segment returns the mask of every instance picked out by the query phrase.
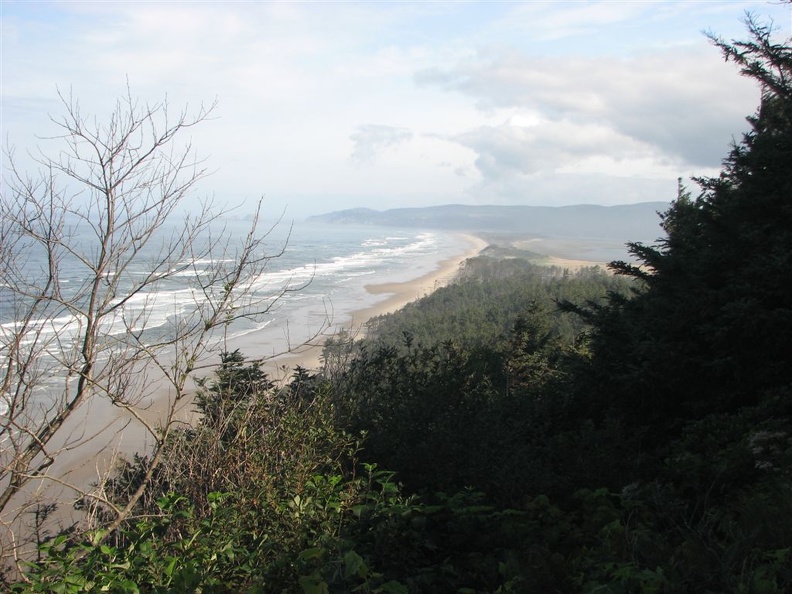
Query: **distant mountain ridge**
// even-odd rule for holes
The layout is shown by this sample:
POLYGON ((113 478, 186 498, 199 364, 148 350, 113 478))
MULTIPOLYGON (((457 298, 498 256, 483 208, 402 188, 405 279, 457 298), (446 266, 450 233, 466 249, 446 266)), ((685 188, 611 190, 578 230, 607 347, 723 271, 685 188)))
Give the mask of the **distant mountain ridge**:
POLYGON ((355 224, 413 228, 418 227, 459 231, 544 237, 652 242, 665 234, 661 228, 658 212, 665 212, 671 203, 658 201, 626 205, 604 206, 586 204, 554 207, 542 206, 504 206, 450 205, 410 208, 399 208, 382 211, 366 208, 355 208, 309 217, 309 221, 337 224, 355 224))

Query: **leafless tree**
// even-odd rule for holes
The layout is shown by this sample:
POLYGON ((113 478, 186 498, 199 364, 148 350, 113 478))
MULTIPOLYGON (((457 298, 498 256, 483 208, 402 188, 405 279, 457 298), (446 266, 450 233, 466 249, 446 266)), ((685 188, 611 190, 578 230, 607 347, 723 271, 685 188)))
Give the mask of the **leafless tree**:
POLYGON ((283 246, 268 254, 263 243, 268 231, 259 229, 260 200, 246 237, 230 237, 218 227, 218 212, 205 202, 188 214, 184 200, 207 174, 204 161, 197 159, 190 144, 180 145, 185 133, 211 116, 215 105, 173 115, 167 103, 142 104, 128 92, 118 102, 106 123, 84 116, 76 99, 61 94, 65 115, 55 120, 63 148, 56 158, 37 155, 40 173, 36 178, 21 173, 11 150, 0 206, 0 313, 4 318, 0 333, 0 510, 2 554, 6 561, 17 559, 34 539, 24 522, 35 515, 38 527, 41 509, 59 497, 61 505, 90 497, 112 511, 111 530, 121 525, 145 490, 146 480, 123 509, 116 507, 72 467, 87 455, 111 448, 121 427, 135 427, 150 443, 150 475, 188 397, 188 379, 212 350, 223 348, 217 341, 232 323, 264 315, 285 292, 297 289, 286 285, 264 299, 255 291, 269 261, 281 255, 283 246), (155 317, 166 306, 164 286, 189 278, 190 307, 174 304, 169 316, 155 317))

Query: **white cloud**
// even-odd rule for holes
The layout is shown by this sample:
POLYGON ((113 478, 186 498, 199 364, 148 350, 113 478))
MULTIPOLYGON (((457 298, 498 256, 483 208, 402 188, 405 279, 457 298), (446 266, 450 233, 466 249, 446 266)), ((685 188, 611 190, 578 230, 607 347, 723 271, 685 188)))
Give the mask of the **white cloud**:
MULTIPOLYGON (((707 52, 685 52, 668 50, 661 53, 627 59, 579 58, 560 57, 545 59, 513 53, 482 56, 477 60, 443 71, 424 71, 417 76, 422 84, 439 85, 448 90, 458 91, 475 99, 482 110, 496 112, 500 109, 518 108, 543 114, 559 125, 558 137, 562 138, 570 125, 606 127, 615 133, 656 148, 658 154, 696 166, 712 166, 719 162, 733 134, 745 128, 744 117, 756 105, 757 91, 749 81, 736 81, 733 69, 722 64, 714 50, 707 52)), ((602 144, 602 151, 611 150, 608 145, 602 144)))
POLYGON ((485 126, 459 135, 456 140, 479 154, 477 165, 486 178, 512 174, 530 175, 543 171, 555 171, 564 166, 568 167, 591 157, 606 154, 615 159, 648 158, 652 153, 651 147, 602 125, 594 124, 576 124, 563 120, 559 121, 545 121, 529 126, 514 125, 511 121, 498 126, 485 126))
POLYGON ((305 196, 307 210, 345 208, 376 194, 381 204, 498 201, 553 204, 586 199, 626 200, 672 198, 677 176, 710 171, 727 152, 730 140, 745 128, 743 117, 756 107, 757 91, 701 39, 700 29, 713 29, 728 38, 742 34, 738 19, 746 7, 789 17, 789 7, 726 1, 703 3, 574 2, 560 3, 475 3, 112 2, 5 3, 2 24, 2 134, 23 153, 52 131, 46 113, 59 114, 55 87, 74 90, 86 113, 107 114, 129 81, 133 94, 153 102, 167 95, 174 108, 219 100, 217 119, 191 131, 198 155, 212 155, 209 166, 219 172, 205 183, 220 198, 249 196, 305 196), (327 193, 345 197, 345 202, 329 203, 327 193), (655 194, 667 182, 671 195, 655 194))
POLYGON ((413 135, 408 129, 382 125, 361 125, 350 137, 354 145, 350 158, 357 164, 372 163, 384 149, 391 148, 407 142, 412 139, 413 135))
POLYGON ((614 2, 579 2, 577 3, 566 3, 562 10, 548 10, 544 3, 519 3, 509 16, 495 23, 498 29, 531 36, 532 39, 546 43, 586 35, 611 26, 627 26, 636 19, 643 18, 647 8, 639 2, 618 3, 614 2))

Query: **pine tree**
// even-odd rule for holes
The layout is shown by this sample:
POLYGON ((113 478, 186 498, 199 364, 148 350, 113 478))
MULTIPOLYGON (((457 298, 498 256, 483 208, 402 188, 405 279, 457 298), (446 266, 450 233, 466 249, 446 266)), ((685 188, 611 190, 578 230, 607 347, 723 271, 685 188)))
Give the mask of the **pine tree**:
POLYGON ((702 191, 695 200, 681 187, 676 201, 661 218, 667 237, 656 245, 629 244, 638 264, 612 263, 614 271, 640 279, 644 286, 633 299, 613 298, 608 306, 592 313, 597 327, 594 338, 589 404, 601 414, 624 414, 628 422, 665 427, 712 413, 761 403, 780 394, 792 384, 792 260, 792 47, 788 39, 783 45, 774 41, 772 28, 747 17, 750 40, 729 42, 710 36, 727 61, 733 61, 762 87, 759 110, 748 119, 750 129, 729 153, 719 177, 695 179, 702 191))

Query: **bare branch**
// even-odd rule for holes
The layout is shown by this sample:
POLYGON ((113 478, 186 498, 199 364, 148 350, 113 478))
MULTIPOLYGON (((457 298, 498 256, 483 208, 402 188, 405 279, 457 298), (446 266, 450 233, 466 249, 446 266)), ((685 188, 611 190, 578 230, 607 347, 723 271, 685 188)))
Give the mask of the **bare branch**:
POLYGON ((205 161, 196 157, 191 144, 177 145, 186 130, 210 118, 216 105, 171 114, 167 102, 141 105, 127 90, 105 122, 85 116, 73 95, 59 92, 64 114, 52 120, 61 130, 53 139, 63 147, 53 158, 42 152, 35 157, 41 169, 37 178, 19 171, 9 149, 8 193, 0 199, 0 355, 0 524, 5 528, 1 554, 12 561, 25 557, 24 515, 32 506, 66 489, 75 497, 101 501, 112 515, 108 528, 120 527, 142 496, 161 459, 163 446, 179 422, 191 375, 221 343, 232 326, 244 319, 260 319, 287 293, 302 288, 286 285, 265 294, 258 289, 270 261, 282 255, 284 247, 269 254, 263 244, 269 230, 260 230, 261 199, 257 204, 248 232, 242 238, 230 235, 217 221, 224 212, 204 203, 194 212, 180 216, 186 200, 208 173, 205 161), (70 473, 78 453, 89 450, 99 434, 119 425, 138 432, 153 444, 148 473, 125 507, 114 506, 70 473))

